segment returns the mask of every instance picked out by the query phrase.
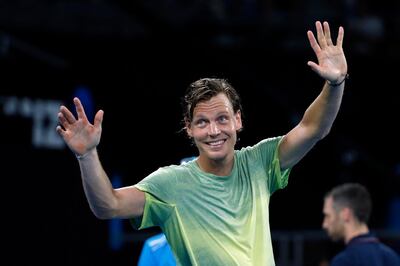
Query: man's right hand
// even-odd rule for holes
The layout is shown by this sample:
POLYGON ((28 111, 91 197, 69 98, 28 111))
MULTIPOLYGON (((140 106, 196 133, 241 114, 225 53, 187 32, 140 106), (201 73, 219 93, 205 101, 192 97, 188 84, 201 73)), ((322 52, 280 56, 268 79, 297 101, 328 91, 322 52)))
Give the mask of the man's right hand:
POLYGON ((58 114, 59 126, 57 126, 56 130, 62 137, 69 148, 78 156, 84 155, 95 148, 99 144, 101 136, 102 128, 102 123, 104 112, 100 109, 96 114, 94 120, 94 124, 91 124, 88 120, 86 115, 82 104, 76 96, 73 100, 75 105, 77 114, 77 118, 72 114, 70 110, 64 106, 60 106, 60 110, 58 114))

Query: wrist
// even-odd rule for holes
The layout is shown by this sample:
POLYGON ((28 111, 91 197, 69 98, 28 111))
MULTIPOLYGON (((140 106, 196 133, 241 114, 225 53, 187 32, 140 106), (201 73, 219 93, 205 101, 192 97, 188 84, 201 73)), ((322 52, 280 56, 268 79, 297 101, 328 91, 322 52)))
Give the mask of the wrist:
POLYGON ((83 154, 75 154, 75 155, 78 160, 80 160, 84 158, 88 155, 89 152, 87 152, 83 154))
POLYGON ((329 86, 334 87, 340 86, 342 84, 348 79, 349 79, 349 75, 347 72, 346 74, 342 80, 338 82, 332 82, 328 80, 326 81, 329 86))
POLYGON ((90 150, 89 150, 82 154, 79 154, 75 153, 75 157, 79 160, 81 160, 87 157, 94 149, 90 150))

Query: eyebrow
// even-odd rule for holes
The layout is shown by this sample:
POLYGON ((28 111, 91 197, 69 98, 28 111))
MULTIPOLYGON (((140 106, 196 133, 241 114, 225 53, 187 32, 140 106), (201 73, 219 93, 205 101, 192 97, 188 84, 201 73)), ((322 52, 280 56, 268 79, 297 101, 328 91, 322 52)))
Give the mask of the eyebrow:
MULTIPOLYGON (((220 111, 222 112, 218 112, 216 116, 219 117, 217 116, 225 115, 229 115, 229 112, 227 111, 220 111)), ((205 118, 207 116, 203 115, 203 113, 201 112, 197 114, 194 114, 193 118, 197 117, 201 117, 205 118)))

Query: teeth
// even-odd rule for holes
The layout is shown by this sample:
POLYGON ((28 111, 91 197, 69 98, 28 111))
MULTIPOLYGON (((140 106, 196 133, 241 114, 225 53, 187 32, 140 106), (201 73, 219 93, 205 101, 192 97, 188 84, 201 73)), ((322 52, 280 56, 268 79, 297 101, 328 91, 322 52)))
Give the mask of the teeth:
POLYGON ((225 141, 221 140, 220 141, 212 142, 209 143, 209 145, 214 146, 220 145, 225 141))

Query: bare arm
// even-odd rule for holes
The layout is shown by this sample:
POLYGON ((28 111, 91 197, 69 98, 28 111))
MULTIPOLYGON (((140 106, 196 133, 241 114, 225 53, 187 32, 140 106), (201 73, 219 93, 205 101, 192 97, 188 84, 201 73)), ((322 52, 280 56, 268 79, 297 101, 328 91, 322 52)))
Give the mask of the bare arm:
POLYGON ((68 146, 78 157, 84 190, 91 209, 96 216, 101 219, 118 218, 131 218, 141 216, 143 213, 145 198, 144 192, 140 191, 133 187, 126 187, 118 189, 113 189, 108 177, 103 168, 100 162, 96 148, 100 141, 101 133, 101 126, 103 118, 103 111, 97 111, 94 121, 94 124, 90 124, 87 118, 82 105, 78 98, 74 98, 74 102, 78 116, 77 120, 74 116, 65 106, 61 106, 58 115, 60 125, 56 130, 61 135, 68 146))
POLYGON ((327 22, 322 25, 318 20, 316 24, 318 43, 311 31, 307 32, 310 44, 316 55, 318 60, 318 64, 309 61, 308 65, 323 78, 327 81, 324 85, 322 91, 305 112, 303 117, 299 124, 288 133, 282 140, 279 147, 279 157, 282 169, 292 167, 305 156, 310 149, 320 140, 328 134, 337 115, 341 104, 344 88, 344 80, 347 74, 347 64, 342 47, 344 31, 340 26, 336 46, 332 43, 329 26, 327 22))

